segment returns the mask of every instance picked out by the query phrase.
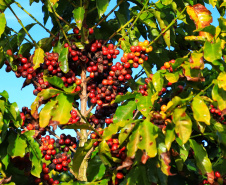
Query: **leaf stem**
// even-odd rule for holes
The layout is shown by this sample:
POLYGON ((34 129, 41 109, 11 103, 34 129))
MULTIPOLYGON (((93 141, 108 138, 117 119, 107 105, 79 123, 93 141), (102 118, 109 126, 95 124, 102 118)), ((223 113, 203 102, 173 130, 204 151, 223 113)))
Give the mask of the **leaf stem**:
MULTIPOLYGON (((143 7, 140 11, 136 17, 136 18, 130 27, 123 35, 121 39, 121 40, 128 34, 135 24, 145 9, 146 6, 149 2, 149 0, 147 0, 143 7)), ((117 47, 120 43, 119 41, 117 44, 117 47)))
POLYGON ((150 46, 157 40, 167 31, 168 31, 170 27, 174 24, 179 17, 183 14, 187 7, 185 7, 176 18, 174 18, 170 24, 155 38, 148 46, 150 46))
POLYGON ((127 23, 122 26, 107 39, 109 40, 105 41, 105 43, 103 44, 105 44, 110 40, 119 32, 127 26, 133 21, 135 17, 132 17, 127 23))
MULTIPOLYGON (((10 28, 9 28, 11 31, 18 35, 18 31, 17 33, 14 29, 10 28)), ((31 44, 34 45, 31 41, 26 38, 23 38, 31 44)))
POLYGON ((207 90, 215 83, 211 82, 212 83, 205 88, 205 89, 200 91, 196 96, 200 96, 201 95, 207 90))
POLYGON ((35 41, 31 36, 25 27, 22 22, 18 17, 14 11, 11 7, 12 6, 8 6, 8 7, 10 10, 14 15, 18 22, 21 26, 32 41, 36 48, 40 48, 39 47, 35 41))
POLYGON ((43 25, 31 14, 25 9, 17 2, 15 0, 16 5, 26 13, 38 24, 43 28, 49 33, 51 33, 49 34, 55 37, 56 37, 54 34, 43 25))
POLYGON ((92 27, 93 29, 97 27, 99 25, 105 20, 106 20, 113 11, 125 0, 120 0, 122 1, 119 1, 117 5, 104 17, 95 25, 92 27))
POLYGON ((53 7, 52 6, 51 4, 51 8, 53 12, 53 14, 62 32, 66 40, 70 47, 70 45, 71 45, 69 40, 68 39, 66 34, 64 30, 63 29, 62 25, 60 24, 59 19, 58 19, 55 11, 53 7))

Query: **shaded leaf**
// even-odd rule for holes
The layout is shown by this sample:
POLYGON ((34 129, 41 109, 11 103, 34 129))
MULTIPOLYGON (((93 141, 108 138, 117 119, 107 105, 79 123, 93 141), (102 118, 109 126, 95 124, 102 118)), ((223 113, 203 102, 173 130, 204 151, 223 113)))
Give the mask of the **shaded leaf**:
POLYGON ((12 157, 14 157, 18 156, 23 157, 25 154, 25 150, 27 146, 26 141, 19 136, 20 135, 16 135, 13 133, 12 132, 8 138, 9 145, 7 149, 7 153, 12 157))
POLYGON ((104 140, 101 142, 100 143, 98 149, 99 147, 99 156, 102 161, 105 165, 111 166, 112 160, 111 151, 106 141, 104 140))
POLYGON ((203 175, 207 173, 211 173, 212 171, 212 165, 210 159, 209 159, 206 151, 203 146, 199 145, 195 140, 191 139, 189 140, 190 144, 190 145, 194 152, 194 156, 196 161, 197 168, 198 167, 203 175))
POLYGON ((99 16, 100 17, 104 14, 107 9, 109 1, 110 0, 97 0, 96 3, 97 8, 99 16))

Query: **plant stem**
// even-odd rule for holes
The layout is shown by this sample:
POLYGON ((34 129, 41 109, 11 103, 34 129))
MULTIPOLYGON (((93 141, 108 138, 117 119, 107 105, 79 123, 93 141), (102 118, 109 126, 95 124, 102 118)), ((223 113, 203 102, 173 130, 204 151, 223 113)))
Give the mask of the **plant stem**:
MULTIPOLYGON (((128 34, 135 24, 143 12, 146 6, 149 2, 149 0, 147 0, 143 7, 136 17, 136 18, 130 27, 123 35, 121 39, 121 40, 128 34)), ((117 46, 121 43, 119 41, 116 46, 117 46)))
POLYGON ((132 17, 126 24, 121 27, 109 37, 107 41, 105 41, 105 43, 103 44, 105 44, 110 40, 119 32, 127 26, 133 21, 135 17, 132 17))
POLYGON ((14 15, 18 22, 22 27, 26 33, 32 41, 36 48, 40 48, 39 47, 35 41, 28 32, 27 30, 20 19, 18 17, 14 11, 11 7, 12 6, 8 6, 8 7, 10 10, 14 15))
POLYGON ((111 13, 125 0, 120 0, 122 1, 119 1, 117 5, 104 17, 95 25, 92 27, 93 29, 97 27, 99 25, 105 20, 106 20, 111 13))
MULTIPOLYGON (((19 33, 14 30, 15 29, 10 28, 9 29, 16 34, 17 34, 19 33)), ((31 41, 26 38, 24 38, 24 39, 33 45, 34 45, 31 41)))
POLYGON ((15 1, 16 5, 26 13, 38 24, 43 28, 49 33, 51 33, 49 34, 53 36, 56 37, 54 34, 43 25, 32 15, 22 7, 19 3, 15 1))
POLYGON ((157 40, 167 31, 169 30, 169 29, 176 21, 184 12, 186 9, 186 7, 185 7, 176 18, 174 18, 170 24, 155 38, 148 46, 150 46, 157 40))
POLYGON ((53 14, 62 32, 66 40, 70 47, 70 44, 71 46, 70 42, 67 37, 65 31, 64 31, 62 26, 59 21, 59 20, 56 15, 56 13, 53 7, 51 5, 51 8, 53 12, 53 14))
POLYGON ((212 83, 205 88, 205 89, 200 91, 196 96, 200 96, 202 94, 207 90, 213 85, 213 82, 210 82, 212 83))

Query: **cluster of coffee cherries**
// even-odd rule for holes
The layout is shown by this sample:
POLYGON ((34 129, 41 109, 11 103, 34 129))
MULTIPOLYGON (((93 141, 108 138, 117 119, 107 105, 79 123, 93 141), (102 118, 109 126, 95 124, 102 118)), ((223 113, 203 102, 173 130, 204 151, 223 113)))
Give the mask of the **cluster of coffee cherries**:
POLYGON ((50 185, 54 185, 59 184, 59 181, 57 180, 52 179, 54 178, 50 178, 49 172, 50 174, 50 168, 45 164, 47 163, 43 163, 42 168, 41 178, 35 178, 34 182, 37 184, 39 184, 43 181, 44 181, 50 185))
POLYGON ((108 125, 112 123, 113 121, 113 116, 118 106, 117 102, 112 104, 107 106, 99 106, 99 105, 96 107, 95 114, 91 115, 89 119, 88 120, 91 125, 96 125, 96 129, 97 128, 101 127, 105 125, 105 123, 108 125))
MULTIPOLYGON (((22 56, 21 54, 17 55, 13 55, 12 51, 8 49, 6 53, 10 56, 13 56, 13 65, 14 63, 17 67, 17 70, 15 72, 16 77, 18 78, 22 76, 24 78, 31 79, 36 76, 36 72, 33 68, 33 64, 31 62, 31 57, 27 58, 22 56)), ((10 72, 12 69, 8 61, 5 61, 6 67, 6 72, 10 72)))
POLYGON ((62 154, 57 154, 55 158, 52 160, 52 164, 50 164, 50 166, 53 170, 54 169, 59 172, 66 171, 70 170, 68 168, 68 166, 71 161, 71 155, 66 153, 66 152, 62 154))
POLYGON ((24 130, 21 131, 22 135, 25 131, 29 130, 33 130, 37 131, 37 134, 34 136, 38 139, 40 139, 42 135, 45 135, 46 134, 46 130, 44 128, 40 128, 40 127, 37 120, 35 120, 33 116, 31 114, 31 109, 30 109, 27 107, 22 107, 22 112, 21 110, 20 115, 23 121, 21 128, 24 130))
POLYGON ((49 137, 51 136, 47 135, 46 136, 41 138, 42 146, 41 144, 40 149, 44 158, 48 161, 49 160, 51 160, 52 156, 54 156, 56 154, 56 150, 54 145, 55 141, 55 139, 49 137))
POLYGON ((168 70, 169 72, 173 72, 173 68, 172 68, 171 64, 175 63, 175 60, 173 59, 168 62, 165 62, 164 65, 159 69, 164 70, 168 70))
POLYGON ((67 124, 69 125, 74 124, 80 121, 80 117, 78 115, 77 111, 73 109, 71 112, 71 116, 67 124))
POLYGON ((68 135, 62 134, 60 135, 60 139, 57 139, 56 142, 56 147, 60 149, 59 150, 64 152, 68 152, 70 147, 74 148, 74 150, 77 146, 76 142, 77 142, 76 138, 71 136, 72 135, 68 135))
POLYGON ((211 108, 210 111, 212 114, 214 119, 215 119, 221 123, 224 124, 226 124, 226 122, 224 116, 222 116, 222 111, 221 111, 218 109, 213 106, 215 105, 210 105, 211 108))
MULTIPOLYGON (((216 171, 214 174, 214 181, 215 179, 214 183, 211 184, 218 185, 225 185, 226 183, 226 179, 224 179, 221 175, 219 171, 216 171)), ((208 180, 204 179, 200 184, 201 185, 206 184, 210 184, 208 180)))
POLYGON ((139 41, 138 46, 131 46, 130 49, 131 52, 129 53, 124 53, 122 58, 121 56, 121 62, 126 63, 132 64, 134 68, 136 68, 140 65, 138 64, 143 64, 143 62, 148 60, 148 56, 146 54, 152 51, 152 46, 149 46, 149 41, 147 40, 143 41, 145 42, 140 42, 139 41))

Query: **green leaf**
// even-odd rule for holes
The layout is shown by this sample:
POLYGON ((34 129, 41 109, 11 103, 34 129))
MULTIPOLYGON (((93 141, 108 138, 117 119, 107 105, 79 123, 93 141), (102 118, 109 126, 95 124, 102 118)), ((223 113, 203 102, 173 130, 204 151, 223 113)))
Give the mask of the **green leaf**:
POLYGON ((75 87, 76 89, 76 84, 72 84, 74 85, 68 88, 66 88, 62 79, 56 76, 52 76, 54 77, 44 77, 44 80, 47 80, 50 84, 63 90, 68 93, 71 93, 72 92, 75 87))
MULTIPOLYGON (((165 19, 163 20, 161 16, 161 12, 159 11, 153 11, 154 14, 158 22, 162 32, 163 31, 164 31, 168 25, 168 23, 165 19)), ((170 39, 170 29, 166 31, 163 35, 164 40, 169 49, 170 49, 170 44, 171 46, 170 39)))
POLYGON ((150 92, 148 96, 142 96, 142 94, 137 94, 135 100, 137 107, 138 111, 139 110, 146 118, 152 109, 153 107, 151 100, 150 102, 152 96, 151 96, 150 92))
POLYGON ((38 94, 34 102, 32 103, 31 108, 31 114, 34 115, 34 114, 37 110, 40 105, 40 101, 42 100, 46 100, 60 93, 62 93, 62 91, 57 89, 45 89, 43 90, 39 93, 38 94))
POLYGON ((40 64, 44 63, 44 52, 41 48, 37 48, 35 51, 34 55, 33 60, 34 67, 32 68, 36 69, 40 67, 40 64))
POLYGON ((162 75, 160 71, 158 71, 153 75, 152 82, 153 84, 155 89, 157 92, 161 91, 164 83, 164 78, 163 80, 162 75))
POLYGON ((134 128, 132 133, 130 137, 129 136, 129 141, 126 147, 127 147, 127 156, 130 157, 134 157, 136 152, 138 148, 138 144, 140 140, 139 128, 139 124, 137 124, 134 128))
POLYGON ((93 144, 96 140, 92 139, 94 140, 90 140, 86 143, 85 143, 84 147, 78 147, 75 154, 74 155, 73 159, 72 170, 74 171, 76 179, 77 177, 78 179, 79 170, 82 163, 84 159, 84 158, 89 150, 92 148, 93 144))
POLYGON ((186 113, 186 108, 178 108, 174 110, 173 117, 173 121, 175 124, 175 132, 182 141, 184 145, 188 140, 190 137, 192 130, 192 123, 189 117, 186 113))
POLYGON ((114 104, 112 103, 119 103, 126 100, 130 99, 134 99, 135 97, 138 93, 139 92, 134 92, 130 93, 132 92, 128 92, 124 95, 117 95, 115 99, 116 100, 114 100, 110 103, 114 104))
POLYGON ((47 126, 48 126, 49 123, 51 119, 52 112, 55 107, 55 106, 57 103, 56 99, 55 101, 51 100, 53 101, 50 101, 47 103, 45 105, 41 111, 40 110, 39 119, 39 123, 40 127, 45 128, 47 126))
POLYGON ((112 123, 107 127, 105 129, 102 138, 103 136, 103 139, 107 140, 111 138, 113 134, 115 134, 120 130, 118 129, 122 128, 127 124, 132 122, 134 120, 129 119, 127 120, 123 120, 112 123))
POLYGON ((174 61, 176 62, 171 64, 173 69, 174 70, 181 66, 182 62, 183 64, 185 60, 186 62, 188 58, 178 58, 174 61))
POLYGON ((203 122, 207 124, 208 125, 210 125, 210 113, 208 108, 204 101, 200 98, 202 97, 195 97, 192 102, 192 105, 193 115, 195 119, 196 120, 200 122, 203 122))
POLYGON ((217 101, 218 105, 218 107, 221 111, 225 109, 226 109, 226 91, 225 91, 221 88, 218 87, 218 85, 214 85, 213 89, 212 90, 212 95, 213 101, 217 101))
MULTIPOLYGON (((17 35, 17 45, 20 46, 24 39, 26 35, 26 33, 24 29, 22 28, 21 28, 17 35)), ((32 23, 30 24, 29 24, 26 26, 25 27, 28 32, 36 23, 32 23)))
POLYGON ((68 48, 63 48, 60 53, 59 56, 59 60, 58 58, 59 64, 59 65, 61 69, 64 73, 67 73, 69 71, 68 58, 68 48))
POLYGON ((176 83, 179 79, 179 72, 172 73, 168 73, 168 71, 165 75, 165 77, 168 81, 172 83, 176 83))
POLYGON ((149 121, 148 120, 144 120, 141 124, 140 122, 139 133, 142 138, 142 139, 138 144, 138 148, 145 151, 150 158, 155 157, 157 154, 156 139, 158 135, 156 131, 155 125, 149 121))
POLYGON ((213 7, 214 9, 217 3, 217 0, 209 0, 209 5, 210 3, 213 7))
MULTIPOLYGON (((3 13, 0 14, 0 38, 2 34, 5 31, 5 26, 6 26, 6 18, 5 18, 5 14, 3 13)), ((1 6, 1 4, 0 5, 1 6)), ((1 2, 0 2, 1 3, 1 2)))
POLYGON ((31 49, 33 48, 33 44, 29 43, 25 43, 21 45, 19 49, 18 54, 22 54, 24 56, 28 56, 28 54, 29 54, 31 49))
POLYGON ((38 43, 38 47, 39 45, 41 49, 42 48, 45 52, 49 52, 51 50, 52 46, 53 37, 49 37, 41 39, 38 43))
POLYGON ((99 145, 99 156, 102 161, 105 165, 111 166, 112 160, 111 151, 106 141, 104 139, 99 145))
POLYGON ((145 166, 141 165, 137 165, 128 172, 125 178, 120 184, 121 185, 148 185, 152 184, 148 181, 147 168, 146 170, 145 166))
POLYGON ((165 144, 168 151, 170 150, 172 142, 175 140, 175 127, 172 123, 168 123, 166 127, 165 140, 165 144))
POLYGON ((141 122, 143 120, 139 120, 140 119, 136 120, 132 120, 127 122, 124 127, 119 134, 118 140, 119 138, 119 143, 121 144, 128 138, 130 134, 133 130, 135 126, 141 122))
POLYGON ((71 116, 70 112, 72 109, 72 104, 74 100, 73 96, 69 95, 66 95, 62 93, 56 97, 57 103, 57 105, 55 105, 55 109, 52 109, 52 120, 55 121, 59 122, 59 124, 64 124, 68 123, 69 120, 71 116))
POLYGON ((194 152, 194 156, 196 161, 197 168, 198 167, 203 175, 207 173, 211 173, 212 171, 212 165, 210 159, 209 159, 206 151, 203 146, 199 145, 195 140, 191 139, 189 140, 190 144, 190 145, 194 152))
POLYGON ((219 38, 218 42, 214 43, 209 43, 211 42, 206 41, 204 47, 204 57, 207 61, 212 62, 218 59, 221 59, 222 56, 221 41, 219 38))
POLYGON ((97 155, 95 155, 89 162, 89 164, 87 170, 87 178, 89 182, 94 181, 101 180, 102 178, 105 174, 106 168, 104 164, 101 160, 99 156, 97 155))
POLYGON ((145 71, 145 72, 147 76, 148 78, 149 76, 152 72, 152 68, 153 66, 149 63, 151 62, 146 61, 145 60, 143 64, 141 64, 141 65, 145 71))
POLYGON ((84 7, 77 7, 79 8, 75 8, 73 11, 73 14, 76 24, 79 29, 80 30, 81 30, 84 17, 85 11, 84 7))
POLYGON ((115 123, 126 120, 131 119, 133 116, 133 112, 136 108, 136 105, 135 101, 130 100, 128 101, 127 99, 127 101, 123 103, 120 107, 118 107, 113 118, 113 123, 115 123))
POLYGON ((23 157, 25 154, 25 150, 27 146, 26 141, 20 137, 20 136, 13 133, 11 133, 8 138, 9 145, 7 149, 7 153, 12 157, 14 157, 18 156, 23 157))
POLYGON ((34 140, 33 136, 35 135, 35 131, 34 130, 32 131, 26 131, 23 135, 25 138, 26 136, 27 144, 28 147, 30 152, 30 156, 29 157, 32 163, 31 174, 36 177, 40 178, 40 175, 42 171, 42 154, 40 149, 39 148, 39 144, 34 140))
POLYGON ((120 42, 122 50, 126 53, 129 53, 130 52, 130 48, 131 46, 129 42, 125 40, 121 40, 120 42))
POLYGON ((0 0, 0 9, 1 11, 5 11, 5 10, 9 5, 10 7, 10 3, 11 4, 15 1, 13 0, 0 0))
POLYGON ((96 3, 97 8, 99 16, 99 18, 104 14, 107 9, 109 2, 109 0, 97 0, 96 3))
POLYGON ((221 72, 217 78, 218 86, 219 88, 223 88, 224 90, 225 92, 226 90, 226 78, 225 80, 226 76, 226 73, 225 72, 221 72))

